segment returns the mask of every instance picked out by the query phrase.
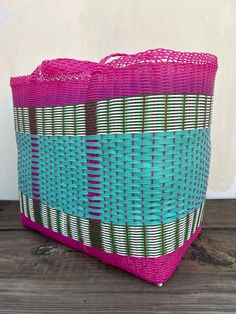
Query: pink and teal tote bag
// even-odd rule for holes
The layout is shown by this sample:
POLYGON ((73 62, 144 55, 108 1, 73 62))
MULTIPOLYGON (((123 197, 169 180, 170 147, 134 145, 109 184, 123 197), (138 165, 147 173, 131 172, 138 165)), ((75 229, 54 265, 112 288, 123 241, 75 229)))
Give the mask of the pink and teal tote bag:
POLYGON ((24 225, 73 248, 83 251, 98 258, 104 262, 121 268, 151 283, 162 285, 170 278, 187 249, 201 231, 203 214, 208 178, 210 158, 210 129, 215 75, 217 70, 217 59, 214 55, 206 53, 185 53, 162 49, 156 49, 134 54, 116 54, 106 57, 98 63, 68 59, 45 60, 31 75, 10 78, 13 96, 18 159, 19 189, 21 213, 20 218, 24 225))

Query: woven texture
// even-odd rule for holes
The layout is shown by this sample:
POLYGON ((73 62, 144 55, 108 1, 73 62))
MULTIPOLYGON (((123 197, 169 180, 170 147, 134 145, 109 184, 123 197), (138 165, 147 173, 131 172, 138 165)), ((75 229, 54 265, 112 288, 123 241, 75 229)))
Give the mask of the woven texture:
POLYGON ((19 185, 21 209, 21 220, 25 225, 72 247, 79 249, 97 257, 105 262, 119 267, 155 284, 164 284, 173 273, 185 251, 199 233, 201 229, 210 162, 210 132, 214 85, 217 62, 215 55, 200 53, 184 53, 161 49, 156 49, 132 55, 118 54, 107 56, 98 63, 68 59, 57 59, 43 62, 31 75, 11 78, 18 156, 19 185))

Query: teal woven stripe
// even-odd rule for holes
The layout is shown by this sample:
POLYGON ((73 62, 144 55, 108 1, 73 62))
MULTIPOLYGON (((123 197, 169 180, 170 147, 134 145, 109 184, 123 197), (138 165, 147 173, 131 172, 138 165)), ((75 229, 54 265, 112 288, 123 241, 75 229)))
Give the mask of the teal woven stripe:
MULTIPOLYGON (((34 136, 38 138, 38 154, 39 168, 38 173, 41 203, 45 204, 81 218, 95 218, 105 223, 113 223, 117 225, 131 225, 135 226, 148 225, 155 225, 174 221, 183 217, 192 212, 204 202, 208 177, 210 152, 210 129, 196 129, 198 130, 171 132, 134 134, 119 134, 99 135, 86 137, 82 136, 34 136)), ((27 162, 29 157, 22 145, 29 146, 30 140, 30 134, 17 133, 17 139, 19 150, 19 162, 21 171, 19 171, 20 191, 33 198, 31 188, 31 162, 27 162)))
POLYGON ((18 160, 18 182, 20 191, 25 194, 33 197, 32 192, 32 155, 31 138, 30 134, 27 134, 27 136, 17 136, 17 140, 18 160))
MULTIPOLYGON (((202 128, 209 127, 211 122, 211 116, 213 97, 205 95, 148 95, 141 96, 111 99, 98 102, 94 104, 84 104, 55 107, 40 107, 36 108, 36 134, 43 135, 86 135, 86 119, 90 121, 91 129, 95 120, 94 114, 96 114, 96 134, 120 133, 152 132, 202 128), (90 106, 89 113, 92 107, 96 105, 96 112, 87 117, 86 114, 87 107, 90 106)), ((28 108, 14 108, 16 132, 30 133, 29 124, 30 117, 28 108)))
POLYGON ((172 252, 184 244, 201 224, 204 206, 203 203, 200 207, 190 214, 174 222, 170 223, 153 226, 124 226, 101 223, 99 228, 93 233, 89 232, 94 225, 94 219, 79 219, 75 216, 67 214, 63 212, 42 204, 38 204, 32 199, 21 193, 19 194, 22 200, 21 205, 21 211, 32 220, 46 227, 67 237, 69 237, 86 245, 101 249, 108 253, 115 253, 121 255, 141 257, 158 257, 172 252), (184 238, 184 233, 188 233, 188 238, 184 238))

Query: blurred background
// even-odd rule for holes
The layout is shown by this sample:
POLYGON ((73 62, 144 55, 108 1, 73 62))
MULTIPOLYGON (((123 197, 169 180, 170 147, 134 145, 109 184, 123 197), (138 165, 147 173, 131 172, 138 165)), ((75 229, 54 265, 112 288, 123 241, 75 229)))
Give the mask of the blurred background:
POLYGON ((234 97, 236 86, 236 0, 230 0, 59 0, 0 0, 0 115, 1 119, 0 128, 0 199, 18 200, 16 148, 13 118, 12 100, 9 82, 10 76, 17 76, 31 73, 42 60, 63 57, 98 61, 108 54, 115 52, 133 53, 159 47, 185 51, 210 52, 217 55, 219 62, 219 67, 216 80, 215 97, 213 113, 212 136, 212 158, 207 198, 236 198, 236 105, 234 97))

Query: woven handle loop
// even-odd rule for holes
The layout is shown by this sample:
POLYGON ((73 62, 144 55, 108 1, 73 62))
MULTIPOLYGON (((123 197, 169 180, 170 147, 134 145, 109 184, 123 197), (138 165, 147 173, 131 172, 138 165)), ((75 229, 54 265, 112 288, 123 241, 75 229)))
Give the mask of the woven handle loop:
POLYGON ((102 59, 101 59, 99 63, 102 64, 106 64, 107 61, 111 58, 124 56, 128 56, 128 54, 122 53, 114 53, 109 55, 108 55, 102 59))
POLYGON ((84 61, 72 59, 64 58, 59 58, 61 59, 46 60, 41 63, 34 71, 31 75, 31 80, 36 80, 43 76, 53 76, 60 75, 58 76, 69 75, 74 75, 83 73, 88 72, 90 73, 96 70, 97 72, 97 63, 89 61, 84 61))

